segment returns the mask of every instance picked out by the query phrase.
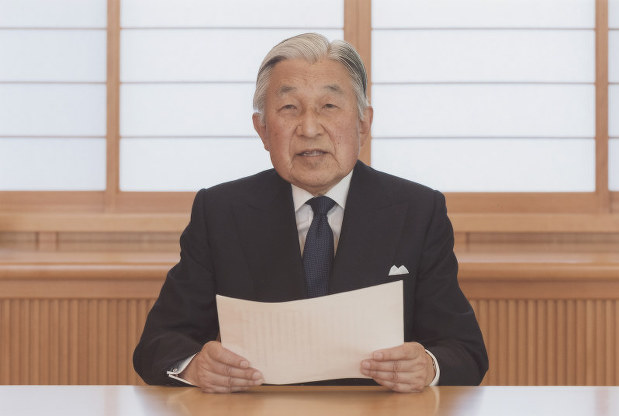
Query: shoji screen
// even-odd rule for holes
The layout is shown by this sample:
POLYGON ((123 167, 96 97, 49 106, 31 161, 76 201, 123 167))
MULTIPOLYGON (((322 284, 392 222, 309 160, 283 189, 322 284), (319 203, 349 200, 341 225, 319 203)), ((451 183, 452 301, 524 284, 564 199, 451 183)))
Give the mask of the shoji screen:
POLYGON ((264 55, 278 42, 295 34, 312 31, 321 32, 331 39, 343 37, 343 1, 324 0, 252 1, 230 0, 222 1, 183 0, 179 1, 149 0, 123 0, 121 4, 121 98, 120 191, 193 191, 271 167, 268 156, 252 126, 252 98, 257 70, 264 55))
POLYGON ((609 91, 609 188, 612 191, 619 191, 619 0, 609 0, 609 80, 610 84, 609 91))
POLYGON ((0 0, 0 191, 63 190, 105 190, 106 142, 106 0, 0 0))
POLYGON ((496 1, 474 0, 382 0, 372 2, 372 74, 373 82, 372 97, 375 113, 372 148, 372 162, 377 168, 421 182, 444 191, 469 192, 590 192, 595 190, 595 0, 510 0, 496 1))

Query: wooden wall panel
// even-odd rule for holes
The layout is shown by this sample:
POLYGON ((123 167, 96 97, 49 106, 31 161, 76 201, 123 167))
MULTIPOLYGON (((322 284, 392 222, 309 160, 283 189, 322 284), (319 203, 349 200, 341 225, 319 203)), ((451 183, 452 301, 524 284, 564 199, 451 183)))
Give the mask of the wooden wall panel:
MULTIPOLYGON (((0 357, 3 364, 0 368, 0 384, 143 384, 132 368, 131 355, 153 300, 141 299, 49 299, 0 299, 1 325, 0 357)), ((619 385, 619 302, 615 300, 472 300, 472 302, 482 329, 490 358, 490 368, 483 385, 619 385)))
POLYGON ((484 385, 619 385, 619 361, 617 356, 619 345, 619 303, 616 299, 602 300, 513 300, 484 300, 471 300, 484 336, 490 359, 490 369, 484 381, 484 385))
MULTIPOLYGON (((166 272, 174 260, 162 253, 128 253, 82 254, 81 261, 76 263, 77 254, 67 256, 74 261, 69 262, 59 253, 38 253, 40 263, 31 263, 17 257, 0 264, 0 384, 141 384, 132 367, 131 358, 149 309, 154 301, 166 272)), ((591 255, 568 253, 563 258, 544 253, 545 262, 535 253, 518 259, 510 255, 490 253, 460 253, 460 280, 462 288, 474 307, 488 348, 490 369, 484 381, 485 385, 619 385, 619 258, 610 252, 591 255)))
POLYGON ((133 370, 131 359, 133 350, 140 335, 146 315, 154 300, 137 299, 0 299, 1 324, 0 356, 3 364, 0 368, 0 384, 143 384, 133 370))

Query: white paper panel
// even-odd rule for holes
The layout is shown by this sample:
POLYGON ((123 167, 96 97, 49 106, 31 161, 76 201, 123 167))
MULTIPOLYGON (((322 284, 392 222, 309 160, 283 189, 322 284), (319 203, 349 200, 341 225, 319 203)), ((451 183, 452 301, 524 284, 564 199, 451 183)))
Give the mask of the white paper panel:
MULTIPOLYGON (((298 34, 299 30, 258 30, 254 29, 232 30, 184 29, 186 30, 124 30, 121 34, 121 81, 254 81, 260 64, 270 49, 284 39, 298 34)), ((343 39, 343 30, 319 31, 330 39, 343 39)))
POLYGON ((89 190, 98 191, 105 189, 106 181, 106 146, 105 139, 57 139, 45 138, 39 139, 17 138, 0 138, 0 191, 47 191, 62 190, 85 191, 89 190))
POLYGON ((374 28, 461 28, 465 27, 494 28, 514 27, 519 28, 593 28, 595 24, 595 0, 430 0, 380 0, 372 2, 372 24, 374 28))
POLYGON ((106 82, 106 32, 102 30, 5 30, 0 32, 0 81, 66 81, 89 82, 106 82))
POLYGON ((609 82, 619 83, 619 30, 610 30, 609 33, 609 82))
POLYGON ((373 139, 372 144, 372 165, 376 168, 429 186, 444 192, 591 192, 595 190, 595 144, 593 139, 373 139))
POLYGON ((123 27, 280 27, 310 28, 308 27, 339 28, 343 27, 343 0, 285 0, 212 0, 208 1, 200 0, 122 0, 121 5, 121 23, 123 27))
POLYGON ((253 113, 252 101, 254 84, 166 84, 156 85, 126 84, 121 87, 121 136, 193 136, 197 135, 216 136, 251 136, 255 134, 251 118, 253 113))
POLYGON ((397 30, 393 31, 373 31, 372 46, 372 75, 374 82, 463 81, 476 81, 595 82, 595 33, 591 31, 503 30, 397 30), (398 47, 406 44, 406 48, 398 47))
POLYGON ((174 139, 122 139, 120 145, 120 187, 122 191, 195 191, 227 181, 250 175, 272 167, 268 152, 265 151, 259 138, 198 139, 176 138, 174 139))
POLYGON ((75 27, 86 28, 105 28, 107 20, 107 0, 0 0, 0 27, 54 27, 71 28, 75 27))
POLYGON ((105 136, 106 132, 106 90, 105 85, 76 85, 60 84, 56 85, 32 84, 0 84, 0 135, 7 136, 105 136))
POLYGON ((619 29, 619 0, 608 0, 609 4, 608 9, 609 7, 609 26, 610 28, 619 29))
POLYGON ((619 138, 619 85, 610 85, 609 88, 609 136, 619 138))
POLYGON ((610 139, 609 144, 609 189, 612 191, 619 191, 619 138, 615 139, 610 139))
POLYGON ((374 112, 373 133, 375 137, 494 137, 498 136, 517 137, 593 137, 595 125, 594 85, 548 85, 516 84, 480 85, 476 84, 460 85, 431 84, 427 85, 373 85, 372 97, 374 112))

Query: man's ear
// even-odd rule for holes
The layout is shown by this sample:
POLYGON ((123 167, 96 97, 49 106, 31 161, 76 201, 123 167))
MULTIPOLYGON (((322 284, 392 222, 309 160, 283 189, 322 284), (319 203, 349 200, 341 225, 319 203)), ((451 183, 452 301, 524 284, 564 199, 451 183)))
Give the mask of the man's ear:
POLYGON ((266 132, 266 124, 262 121, 262 117, 260 113, 254 112, 252 118, 254 128, 260 137, 263 143, 265 150, 269 151, 269 147, 268 140, 266 132))
POLYGON ((369 138, 371 134, 371 127, 373 119, 373 108, 368 105, 364 111, 364 118, 360 122, 360 142, 361 148, 369 138))

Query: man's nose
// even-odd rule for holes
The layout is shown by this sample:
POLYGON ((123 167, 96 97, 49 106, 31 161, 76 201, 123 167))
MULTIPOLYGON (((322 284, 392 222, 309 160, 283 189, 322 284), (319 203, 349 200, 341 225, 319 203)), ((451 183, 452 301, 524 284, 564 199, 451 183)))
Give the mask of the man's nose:
POLYGON ((310 138, 316 137, 322 133, 323 129, 319 115, 315 111, 311 110, 306 110, 301 116, 299 121, 299 125, 297 129, 297 133, 302 136, 310 138))

